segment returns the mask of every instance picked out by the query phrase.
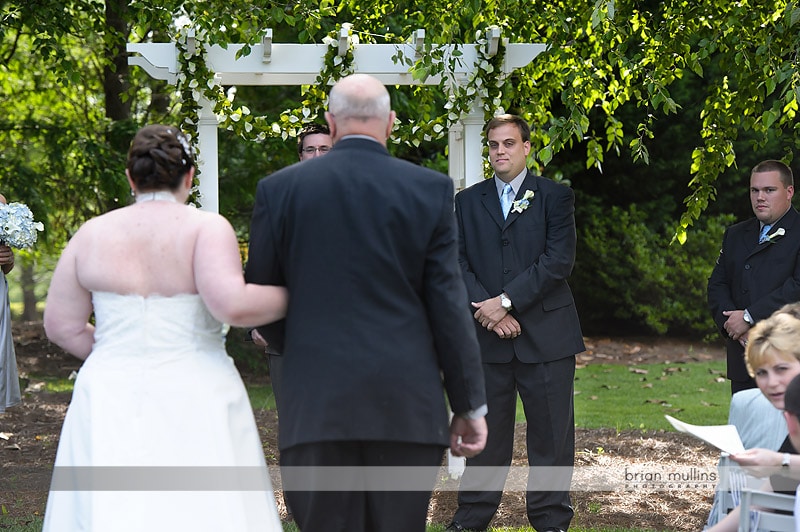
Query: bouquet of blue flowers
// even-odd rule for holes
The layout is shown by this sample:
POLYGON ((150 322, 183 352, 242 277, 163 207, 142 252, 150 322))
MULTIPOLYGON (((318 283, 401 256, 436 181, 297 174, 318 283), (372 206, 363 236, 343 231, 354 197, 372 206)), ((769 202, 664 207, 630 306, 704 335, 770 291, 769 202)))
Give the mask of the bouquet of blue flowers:
POLYGON ((35 222, 31 211, 28 206, 22 203, 13 202, 8 204, 4 204, 0 203, 0 242, 13 248, 21 249, 26 248, 30 248, 36 241, 38 236, 37 232, 45 230, 42 222, 35 222))

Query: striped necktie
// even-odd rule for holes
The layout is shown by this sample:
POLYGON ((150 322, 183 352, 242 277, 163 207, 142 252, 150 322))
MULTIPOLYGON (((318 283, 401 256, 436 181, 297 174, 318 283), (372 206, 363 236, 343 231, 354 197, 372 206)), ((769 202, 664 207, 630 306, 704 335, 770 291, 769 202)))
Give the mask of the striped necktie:
POLYGON ((507 183, 504 187, 500 198, 502 213, 503 211, 504 220, 508 216, 512 203, 513 203, 514 193, 513 189, 511 185, 507 183))
POLYGON ((772 226, 771 224, 765 224, 762 228, 760 233, 759 240, 759 244, 760 244, 768 240, 768 236, 767 235, 772 226))

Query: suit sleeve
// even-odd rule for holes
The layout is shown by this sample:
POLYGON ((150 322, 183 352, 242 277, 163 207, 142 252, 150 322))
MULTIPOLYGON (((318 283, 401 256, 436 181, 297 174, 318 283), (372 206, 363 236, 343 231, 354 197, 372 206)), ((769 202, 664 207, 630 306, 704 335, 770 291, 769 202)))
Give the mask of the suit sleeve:
POLYGON ((458 227, 458 261, 467 293, 468 301, 476 302, 485 300, 491 297, 486 289, 481 283, 472 269, 468 259, 463 218, 469 215, 464 212, 463 197, 460 192, 456 197, 455 202, 455 210, 458 227))
POLYGON ((455 219, 453 213, 453 197, 452 182, 448 181, 441 197, 441 209, 439 221, 429 245, 426 259, 423 290, 425 303, 450 405, 455 414, 463 414, 486 404, 481 357, 474 326, 468 308, 468 300, 458 263, 457 234, 455 219))
MULTIPOLYGON (((800 300, 800 249, 795 249, 793 257, 788 260, 793 260, 795 266, 791 276, 784 280, 781 286, 769 293, 748 305, 748 309, 755 320, 759 320, 767 318, 776 310, 788 303, 796 302, 800 300)), ((772 245, 778 246, 781 242, 772 245)))
MULTIPOLYGON (((245 280, 249 283, 265 285, 285 285, 285 281, 277 250, 278 243, 275 237, 275 222, 270 215, 266 180, 261 180, 257 186, 256 197, 251 223, 248 256, 245 272, 245 280)), ((285 320, 281 320, 256 328, 269 344, 268 351, 279 354, 283 351, 285 328, 285 320)))
POLYGON ((548 192, 548 201, 545 212, 546 236, 544 251, 536 261, 505 285, 504 290, 509 296, 517 310, 523 311, 546 297, 553 289, 563 285, 571 273, 575 262, 577 240, 574 213, 574 192, 568 187, 559 185, 548 192))
POLYGON ((712 317, 720 333, 727 337, 724 327, 727 317, 721 313, 726 310, 744 310, 742 309, 736 309, 732 296, 732 286, 733 276, 735 272, 729 271, 725 258, 725 253, 728 246, 729 234, 727 228, 723 236, 723 241, 721 250, 708 282, 707 289, 708 304, 711 312, 712 317))

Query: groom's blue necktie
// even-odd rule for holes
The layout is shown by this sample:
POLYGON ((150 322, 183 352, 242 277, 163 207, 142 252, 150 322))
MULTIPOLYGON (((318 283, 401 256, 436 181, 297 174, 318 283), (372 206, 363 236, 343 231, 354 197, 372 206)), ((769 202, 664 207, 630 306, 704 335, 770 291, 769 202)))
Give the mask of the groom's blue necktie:
POLYGON ((772 226, 771 224, 766 224, 762 227, 761 232, 759 238, 759 244, 760 244, 768 240, 768 236, 767 238, 768 233, 772 226))
POLYGON ((500 199, 501 207, 504 219, 508 216, 514 197, 514 193, 513 189, 511 185, 507 183, 504 187, 500 199))

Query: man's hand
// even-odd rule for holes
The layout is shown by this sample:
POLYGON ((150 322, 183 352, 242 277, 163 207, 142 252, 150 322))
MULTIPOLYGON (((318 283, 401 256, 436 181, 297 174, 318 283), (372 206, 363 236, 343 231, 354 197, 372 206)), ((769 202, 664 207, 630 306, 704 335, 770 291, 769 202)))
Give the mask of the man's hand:
POLYGON ((491 330, 509 313, 502 307, 500 295, 480 302, 471 302, 472 306, 477 309, 473 317, 486 329, 491 330))
POLYGON ((739 341, 741 337, 749 331, 750 325, 744 321, 744 310, 730 310, 728 311, 723 311, 723 315, 728 317, 727 321, 724 324, 724 328, 728 335, 732 340, 739 341))
POLYGON ((484 448, 487 440, 488 430, 484 416, 476 419, 467 419, 458 415, 454 415, 451 422, 450 429, 450 448, 451 452, 454 456, 471 458, 480 453, 484 448))
POLYGON ((518 321, 509 313, 498 322, 492 329, 500 338, 509 339, 513 339, 521 334, 521 327, 518 321))
POLYGON ((4 273, 8 273, 13 268, 15 260, 14 254, 12 248, 6 245, 0 245, 0 266, 4 273))
POLYGON ((254 344, 264 348, 268 347, 268 343, 258 331, 257 329, 253 328, 250 332, 252 340, 253 340, 254 344))

